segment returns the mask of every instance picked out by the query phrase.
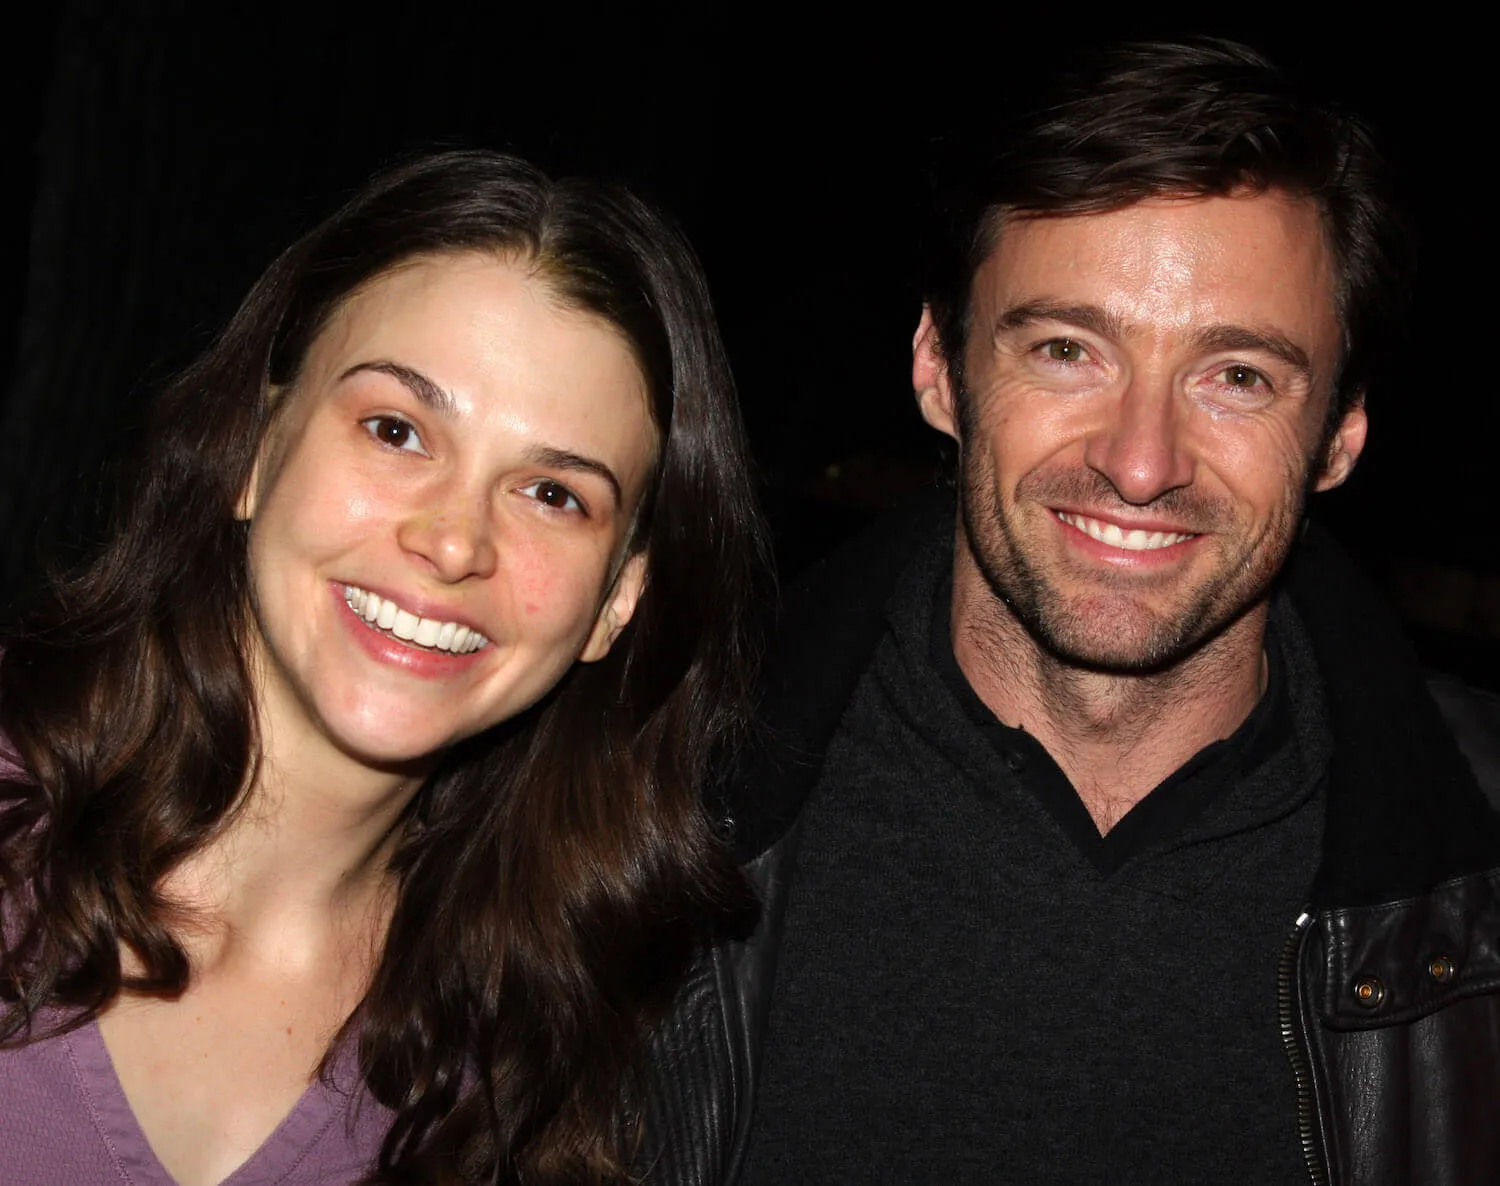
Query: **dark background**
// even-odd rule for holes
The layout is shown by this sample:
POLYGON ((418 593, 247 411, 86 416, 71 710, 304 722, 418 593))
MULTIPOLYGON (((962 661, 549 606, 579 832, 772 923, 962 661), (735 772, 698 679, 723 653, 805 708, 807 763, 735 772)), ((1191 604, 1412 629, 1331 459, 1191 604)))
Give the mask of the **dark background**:
POLYGON ((1350 486, 1316 507, 1390 593, 1430 663, 1500 687, 1500 574, 1491 495, 1496 422, 1489 300, 1494 269, 1490 83, 1472 32, 1410 16, 1398 25, 1260 10, 1236 20, 1177 21, 1000 12, 979 24, 936 2, 875 21, 835 9, 610 8, 607 18, 583 7, 403 6, 399 19, 375 19, 376 6, 340 9, 269 2, 238 11, 154 0, 111 6, 68 0, 39 12, 41 27, 11 40, 4 86, 9 138, 0 243, 0 523, 0 599, 15 596, 37 578, 39 548, 75 552, 96 530, 99 468, 138 424, 144 400, 205 343, 273 254, 386 163, 421 148, 476 145, 514 150, 549 169, 619 176, 677 213, 705 261, 741 391, 785 571, 790 573, 939 467, 940 439, 917 419, 907 375, 917 311, 912 240, 927 137, 947 121, 993 109, 1032 71, 1063 64, 1089 40, 1203 31, 1245 40, 1346 97, 1381 129, 1421 233, 1423 264, 1405 362, 1371 395, 1371 444, 1350 486))

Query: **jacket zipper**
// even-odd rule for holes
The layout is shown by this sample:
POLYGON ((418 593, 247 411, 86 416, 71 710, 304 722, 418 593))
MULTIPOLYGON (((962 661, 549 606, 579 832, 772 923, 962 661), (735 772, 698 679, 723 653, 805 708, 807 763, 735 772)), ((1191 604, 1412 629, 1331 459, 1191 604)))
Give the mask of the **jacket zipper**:
POLYGON ((1302 1031, 1301 1012, 1298 1007, 1296 973, 1298 956, 1302 941, 1314 916, 1305 910, 1298 918, 1283 948, 1278 967, 1278 1005, 1282 1038, 1294 1074, 1297 1096, 1297 1127, 1306 1169, 1313 1186, 1329 1186, 1330 1178, 1319 1136, 1310 1052, 1302 1031))

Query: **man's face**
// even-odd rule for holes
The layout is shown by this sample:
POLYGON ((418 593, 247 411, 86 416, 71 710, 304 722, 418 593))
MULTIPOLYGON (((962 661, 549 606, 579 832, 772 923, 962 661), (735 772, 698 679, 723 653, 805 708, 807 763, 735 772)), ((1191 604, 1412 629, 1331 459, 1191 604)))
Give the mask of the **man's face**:
POLYGON ((1259 603, 1292 544, 1306 492, 1342 483, 1364 445, 1364 408, 1351 409, 1328 444, 1321 440, 1342 340, 1335 305, 1336 276, 1315 205, 1274 192, 1237 197, 1150 200, 1104 214, 1008 220, 973 283, 961 396, 926 315, 918 332, 914 377, 925 418, 960 441, 964 519, 958 564, 972 563, 1001 601, 1044 647, 1068 661, 1120 672, 1169 666, 1259 603))

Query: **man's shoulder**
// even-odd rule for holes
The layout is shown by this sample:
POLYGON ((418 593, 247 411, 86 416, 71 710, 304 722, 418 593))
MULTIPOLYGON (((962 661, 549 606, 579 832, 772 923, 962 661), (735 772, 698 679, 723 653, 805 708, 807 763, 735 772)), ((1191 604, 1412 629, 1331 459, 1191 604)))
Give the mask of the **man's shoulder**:
POLYGON ((1452 676, 1439 674, 1428 677, 1428 689, 1482 789, 1492 806, 1500 811, 1500 694, 1473 687, 1452 676))
POLYGON ((887 601, 899 575, 916 552, 935 541, 949 538, 955 527, 955 494, 951 488, 935 485, 916 491, 866 525, 793 579, 786 590, 782 628, 783 633, 805 627, 821 628, 825 619, 858 611, 878 614, 887 601))
POLYGON ((753 1099, 759 1084, 761 1040, 767 1029, 788 891, 800 835, 795 827, 747 865, 745 871, 763 904, 757 929, 747 938, 724 938, 700 950, 671 1007, 650 1037, 644 1082, 647 1121, 635 1164, 657 1186, 704 1186, 737 1180, 748 1143, 752 1110, 742 1102, 753 1099))
POLYGON ((1495 747, 1494 706, 1484 696, 1445 680, 1431 686, 1390 607, 1345 552, 1324 532, 1312 528, 1295 551, 1283 579, 1316 657, 1333 744, 1323 862, 1312 896, 1318 905, 1367 905, 1420 895, 1449 879, 1500 865, 1500 820, 1495 811, 1495 762, 1474 760, 1495 747))
POLYGON ((935 486, 911 496, 802 573, 785 591, 778 627, 765 666, 755 735, 723 791, 722 820, 742 863, 757 858, 780 839, 800 813, 829 742, 886 628, 886 608, 901 576, 923 549, 948 542, 954 529, 954 494, 935 486))

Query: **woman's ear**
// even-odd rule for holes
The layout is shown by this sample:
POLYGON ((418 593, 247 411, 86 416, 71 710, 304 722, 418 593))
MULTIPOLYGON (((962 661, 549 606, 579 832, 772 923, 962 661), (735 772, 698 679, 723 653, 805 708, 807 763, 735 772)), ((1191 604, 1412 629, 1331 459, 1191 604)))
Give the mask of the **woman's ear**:
POLYGON ((242 522, 249 522, 253 520, 258 500, 261 465, 265 443, 263 439, 261 448, 257 454, 249 474, 236 502, 235 511, 235 519, 242 522))
POLYGON ((265 466, 267 453, 276 435, 275 428, 278 421, 277 411, 284 388, 277 386, 268 386, 266 397, 268 412, 268 421, 264 430, 249 474, 235 504, 235 517, 238 521, 247 522, 253 520, 258 504, 261 479, 265 466))
POLYGON ((605 657, 620 634, 631 619, 644 589, 647 572, 647 553, 643 551, 632 554, 623 564, 593 626, 588 639, 578 657, 582 662, 595 662, 605 657))

